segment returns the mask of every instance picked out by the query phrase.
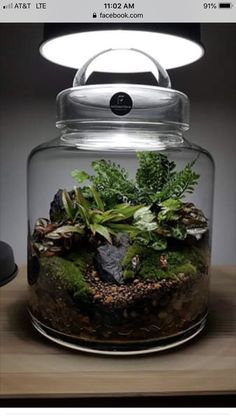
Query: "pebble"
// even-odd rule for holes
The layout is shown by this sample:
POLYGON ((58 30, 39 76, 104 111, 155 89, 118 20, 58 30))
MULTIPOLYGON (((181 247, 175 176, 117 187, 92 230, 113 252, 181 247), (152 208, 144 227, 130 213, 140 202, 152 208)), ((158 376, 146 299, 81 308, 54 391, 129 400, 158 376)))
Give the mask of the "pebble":
POLYGON ((94 296, 94 300, 98 300, 102 299, 102 298, 101 294, 95 294, 94 296))
POLYGON ((109 296, 105 298, 105 303, 109 303, 113 302, 113 297, 111 296, 109 296))
MULTIPOLYGON (((117 285, 109 283, 105 283, 100 279, 96 270, 92 269, 88 269, 86 276, 87 281, 92 290, 94 302, 98 304, 109 306, 114 309, 121 309, 124 317, 126 318, 130 316, 126 309, 130 307, 132 309, 136 303, 142 302, 142 300, 146 300, 146 306, 156 307, 161 306, 165 307, 168 302, 168 296, 171 289, 176 295, 176 281, 174 282, 167 279, 164 279, 158 282, 150 280, 149 281, 143 281, 137 278, 130 282, 121 285, 117 285)), ((178 282, 178 289, 184 281, 185 284, 185 275, 183 280, 178 282)), ((150 310, 145 312, 150 313, 150 310)))

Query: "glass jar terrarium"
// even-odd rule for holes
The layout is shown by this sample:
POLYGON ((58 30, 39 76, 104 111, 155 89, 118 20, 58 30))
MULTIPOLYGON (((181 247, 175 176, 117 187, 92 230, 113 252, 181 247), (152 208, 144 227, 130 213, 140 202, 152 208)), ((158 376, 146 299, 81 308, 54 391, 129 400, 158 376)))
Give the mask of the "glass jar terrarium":
POLYGON ((209 152, 184 140, 183 134, 188 128, 189 101, 185 94, 171 89, 168 74, 151 58, 137 51, 128 51, 129 57, 134 54, 144 67, 142 74, 125 74, 130 83, 120 83, 123 74, 111 73, 107 79, 113 77, 114 83, 97 83, 104 74, 92 70, 111 51, 100 55, 83 67, 76 75, 73 88, 61 92, 57 99, 57 126, 61 131, 60 137, 33 150, 28 162, 28 200, 29 222, 28 259, 29 307, 33 324, 39 332, 58 343, 85 351, 115 354, 145 353, 169 348, 185 342, 199 333, 205 325, 207 315, 213 182, 214 166, 209 152), (136 84, 139 77, 147 84, 136 84), (146 71, 148 65, 152 71, 146 71))

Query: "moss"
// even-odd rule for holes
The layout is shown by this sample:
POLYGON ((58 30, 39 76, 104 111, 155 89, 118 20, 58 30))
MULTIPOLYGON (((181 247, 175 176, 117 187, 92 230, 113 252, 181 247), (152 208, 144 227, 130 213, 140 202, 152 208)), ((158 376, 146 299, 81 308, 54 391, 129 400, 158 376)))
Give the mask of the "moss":
POLYGON ((83 274, 86 272, 87 266, 92 264, 93 259, 94 255, 94 252, 90 251, 82 250, 84 249, 80 249, 76 252, 72 252, 68 255, 67 256, 67 260, 73 262, 73 263, 83 274))
POLYGON ((206 265, 208 262, 208 253, 206 249, 197 246, 194 246, 186 248, 185 252, 186 254, 193 264, 199 268, 206 265))
POLYGON ((127 269, 128 270, 124 270, 123 275, 125 281, 132 279, 136 278, 135 277, 135 275, 134 271, 127 269))
POLYGON ((88 300, 91 295, 91 291, 83 276, 82 272, 76 264, 71 261, 65 259, 57 256, 51 257, 44 257, 40 259, 41 265, 42 275, 52 278, 56 281, 65 289, 72 293, 75 298, 79 300, 88 300))
POLYGON ((197 272, 197 268, 189 261, 187 261, 187 262, 181 265, 175 267, 174 272, 175 270, 175 274, 181 273, 188 274, 195 274, 197 272))
POLYGON ((122 261, 122 266, 125 267, 132 266, 132 259, 137 255, 144 257, 150 253, 158 253, 153 251, 153 250, 143 246, 138 243, 133 243, 132 245, 128 247, 127 251, 122 261))
POLYGON ((194 248, 182 247, 178 250, 155 251, 155 250, 139 245, 141 244, 134 243, 129 247, 125 256, 122 262, 122 265, 124 269, 124 279, 131 279, 135 277, 146 279, 160 280, 166 278, 173 279, 177 279, 177 275, 180 273, 189 274, 195 274, 199 268, 204 262, 202 251, 198 251, 194 248), (132 260, 137 254, 139 257, 139 264, 135 273, 132 267, 132 260), (167 267, 165 268, 161 267, 160 258, 164 254, 167 260, 167 267))
POLYGON ((152 265, 147 264, 145 263, 139 273, 141 278, 146 279, 158 280, 170 278, 168 279, 176 279, 177 277, 174 273, 169 270, 165 270, 152 265))

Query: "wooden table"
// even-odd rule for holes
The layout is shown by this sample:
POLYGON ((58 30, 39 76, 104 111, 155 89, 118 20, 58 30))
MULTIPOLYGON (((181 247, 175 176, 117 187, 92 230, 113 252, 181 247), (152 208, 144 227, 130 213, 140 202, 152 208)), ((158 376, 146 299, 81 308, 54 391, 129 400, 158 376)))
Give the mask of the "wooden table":
POLYGON ((211 283, 211 310, 207 329, 201 336, 185 346, 167 353, 160 353, 141 357, 108 357, 96 356, 65 349, 47 340, 36 332, 31 325, 26 308, 27 293, 26 268, 22 267, 17 278, 0 289, 0 329, 1 333, 0 352, 0 392, 1 398, 62 398, 137 397, 143 397, 171 395, 218 395, 234 393, 236 388, 235 341, 235 278, 236 270, 232 267, 217 267, 213 269, 211 283))

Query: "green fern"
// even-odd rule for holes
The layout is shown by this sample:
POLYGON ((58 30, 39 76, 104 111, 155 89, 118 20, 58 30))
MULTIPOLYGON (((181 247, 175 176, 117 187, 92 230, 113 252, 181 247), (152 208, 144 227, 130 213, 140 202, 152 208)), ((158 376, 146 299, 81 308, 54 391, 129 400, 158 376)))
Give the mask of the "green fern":
POLYGON ((158 203, 166 200, 170 198, 179 199, 184 198, 187 193, 192 193, 194 190, 194 186, 198 184, 199 175, 192 170, 192 167, 195 161, 191 163, 188 163, 184 169, 180 171, 173 174, 163 187, 161 191, 153 196, 153 201, 158 203))
POLYGON ((102 159, 92 163, 92 166, 96 174, 96 175, 93 179, 93 184, 97 191, 101 194, 102 198, 110 207, 117 202, 123 202, 124 200, 131 201, 137 196, 137 191, 135 186, 133 182, 129 179, 128 174, 125 169, 122 168, 117 164, 113 162, 102 159))
POLYGON ((163 187, 169 180, 173 173, 175 167, 175 163, 168 160, 167 156, 163 154, 154 152, 138 152, 137 155, 139 162, 139 166, 136 175, 136 179, 138 186, 141 190, 155 192, 160 191, 163 187))

